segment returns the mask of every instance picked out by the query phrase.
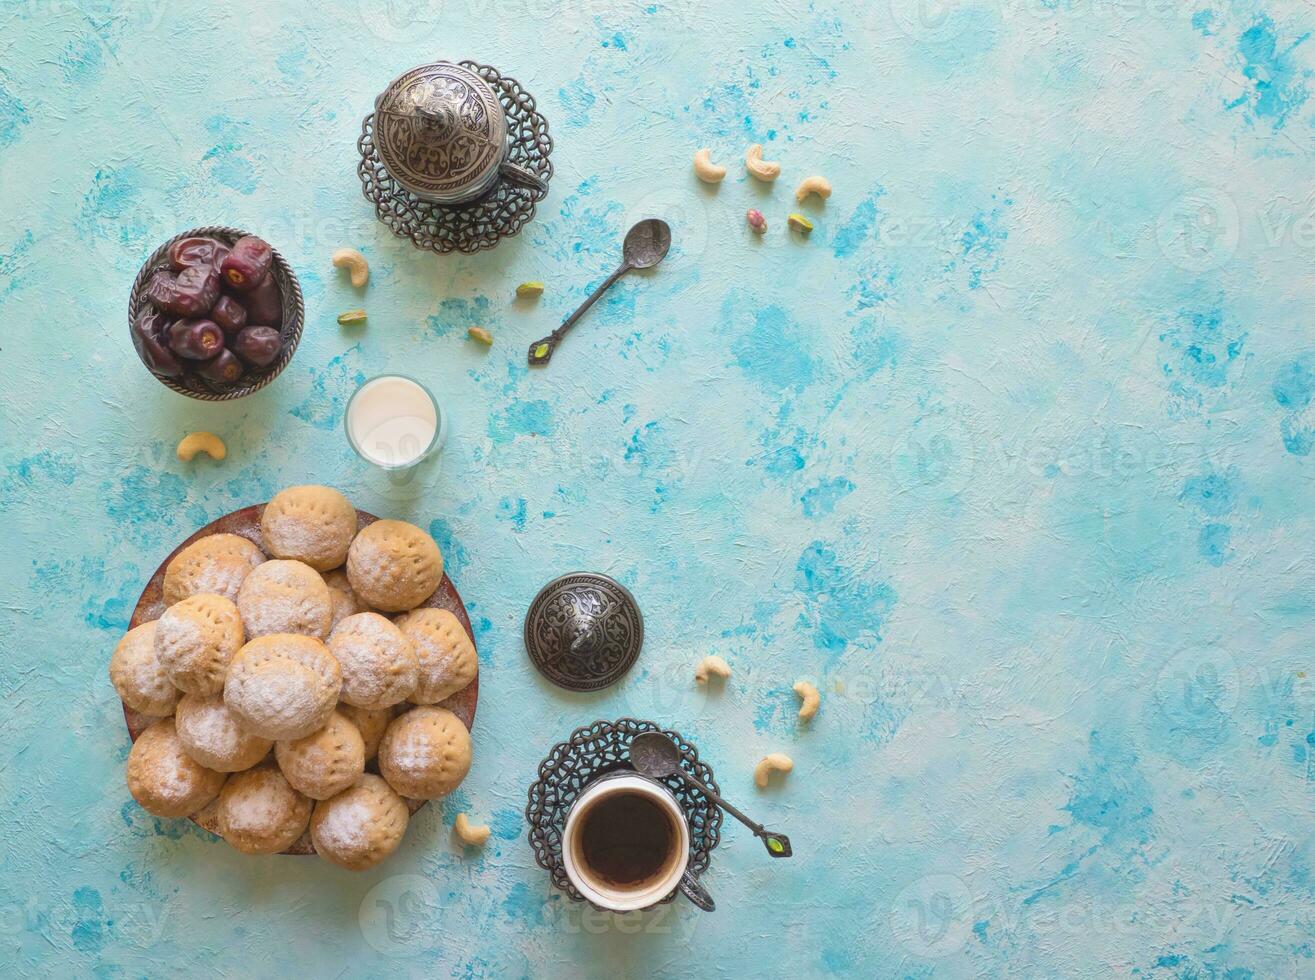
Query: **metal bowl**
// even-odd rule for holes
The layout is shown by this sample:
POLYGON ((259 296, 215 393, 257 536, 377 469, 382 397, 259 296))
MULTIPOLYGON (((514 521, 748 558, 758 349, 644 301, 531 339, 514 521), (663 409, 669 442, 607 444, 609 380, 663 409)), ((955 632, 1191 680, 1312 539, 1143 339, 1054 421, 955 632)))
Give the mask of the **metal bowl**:
MULTIPOLYGON (((172 379, 152 372, 152 376, 175 392, 196 399, 210 401, 228 401, 244 397, 263 388, 275 379, 289 363, 301 339, 305 313, 303 297, 299 282, 291 267, 277 249, 273 249, 272 271, 280 291, 283 313, 281 332, 283 346, 278 358, 267 367, 257 370, 248 369, 240 386, 222 387, 192 375, 172 379)), ((133 283, 129 304, 129 335, 131 341, 133 325, 137 317, 148 305, 144 293, 147 282, 154 272, 167 265, 167 252, 176 241, 191 237, 213 237, 231 243, 251 233, 228 226, 205 226, 180 233, 164 243, 148 258, 133 283)))

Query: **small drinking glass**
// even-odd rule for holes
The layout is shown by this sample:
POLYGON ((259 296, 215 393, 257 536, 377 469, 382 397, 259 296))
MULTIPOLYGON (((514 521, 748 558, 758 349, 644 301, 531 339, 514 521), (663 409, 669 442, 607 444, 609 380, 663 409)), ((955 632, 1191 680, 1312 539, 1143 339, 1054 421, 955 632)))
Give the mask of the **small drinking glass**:
POLYGON ((358 456, 366 462, 385 471, 403 471, 411 469, 441 451, 447 435, 447 416, 427 387, 415 379, 400 374, 379 375, 366 381, 353 393, 346 407, 345 426, 348 441, 358 456))

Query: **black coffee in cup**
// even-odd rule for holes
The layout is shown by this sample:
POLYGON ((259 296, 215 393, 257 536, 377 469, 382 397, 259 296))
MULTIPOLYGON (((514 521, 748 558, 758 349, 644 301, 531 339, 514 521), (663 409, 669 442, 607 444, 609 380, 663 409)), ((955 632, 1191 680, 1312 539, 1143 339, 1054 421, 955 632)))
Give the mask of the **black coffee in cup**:
POLYGON ((576 839, 578 862, 583 872, 606 887, 625 890, 641 889, 651 882, 666 876, 679 857, 677 852, 678 832, 667 809, 649 795, 636 792, 619 792, 599 798, 582 816, 582 825, 576 839))

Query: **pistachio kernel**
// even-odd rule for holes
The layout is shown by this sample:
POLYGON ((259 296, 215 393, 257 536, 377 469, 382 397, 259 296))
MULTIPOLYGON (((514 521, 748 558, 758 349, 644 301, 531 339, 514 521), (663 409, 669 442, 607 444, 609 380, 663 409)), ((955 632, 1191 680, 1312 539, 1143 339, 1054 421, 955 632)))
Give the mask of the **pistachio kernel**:
POLYGON ((468 337, 484 345, 491 346, 493 342, 492 334, 486 329, 478 327, 470 327, 468 330, 468 337))
POLYGON ((358 309, 345 312, 341 314, 336 318, 339 325, 353 325, 366 322, 367 318, 367 312, 363 309, 358 309))
POLYGON ((807 234, 811 232, 814 226, 812 222, 803 215, 798 213, 791 213, 788 217, 787 221, 790 228, 803 234, 807 234))
POLYGON ((519 284, 516 288, 516 294, 518 298, 531 298, 540 296, 544 292, 545 286, 543 282, 539 281, 530 281, 519 284))

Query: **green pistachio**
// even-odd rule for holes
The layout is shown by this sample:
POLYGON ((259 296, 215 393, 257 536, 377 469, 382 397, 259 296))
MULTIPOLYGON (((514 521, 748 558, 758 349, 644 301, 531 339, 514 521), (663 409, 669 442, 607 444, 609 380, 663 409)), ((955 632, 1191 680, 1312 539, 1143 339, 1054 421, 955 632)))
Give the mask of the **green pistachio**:
POLYGON ((791 213, 788 217, 787 222, 790 228, 803 234, 811 233, 814 227, 813 223, 803 215, 798 213, 791 213))

